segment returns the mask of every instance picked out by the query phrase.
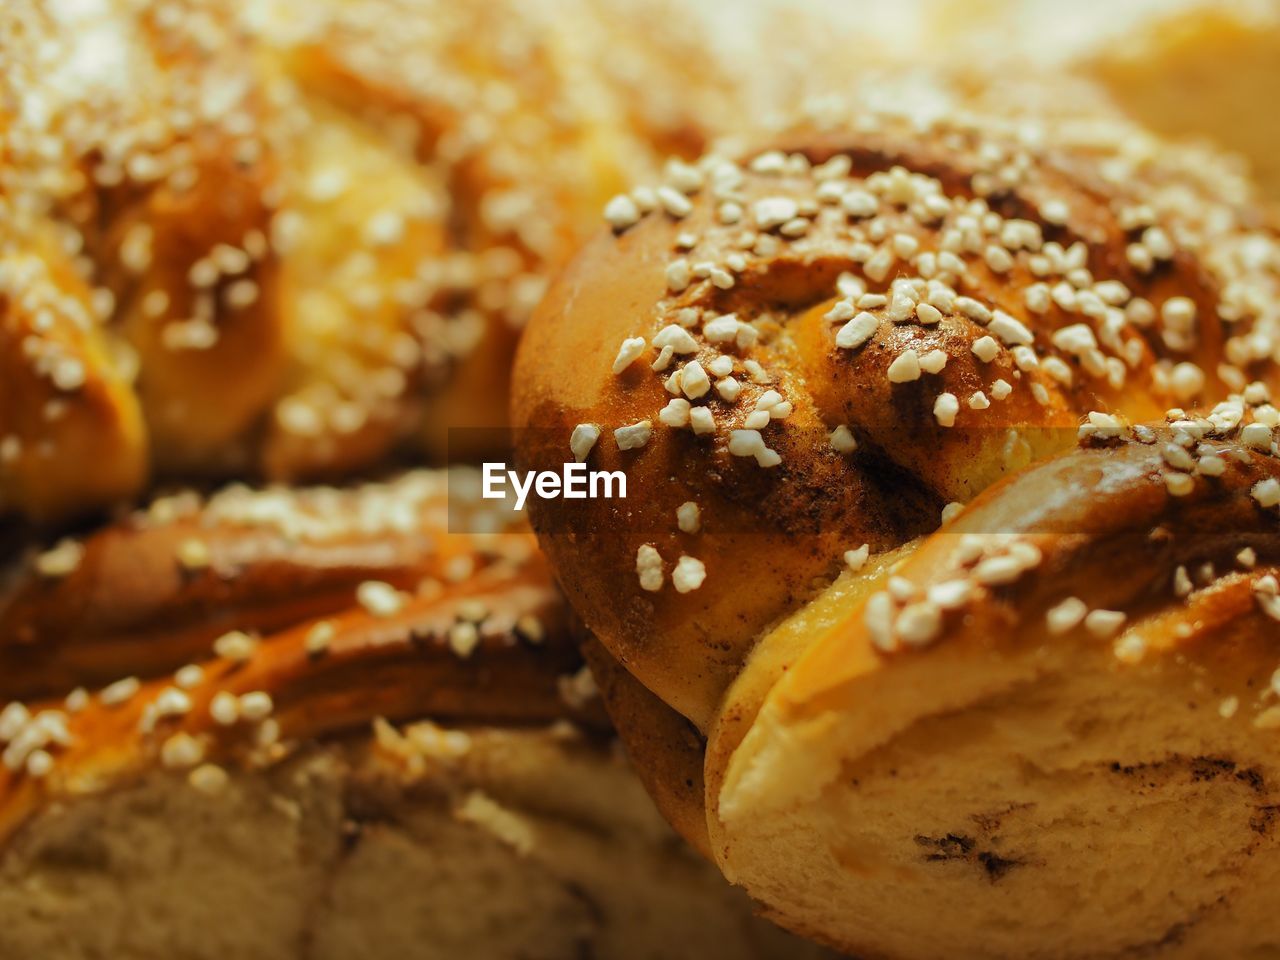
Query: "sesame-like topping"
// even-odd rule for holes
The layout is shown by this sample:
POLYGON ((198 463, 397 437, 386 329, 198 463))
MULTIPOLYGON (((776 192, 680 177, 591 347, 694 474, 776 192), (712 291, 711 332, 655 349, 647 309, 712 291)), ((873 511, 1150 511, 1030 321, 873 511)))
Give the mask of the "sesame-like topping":
MULTIPOLYGON (((1148 651, 1148 645, 1144 637, 1135 633, 1129 633, 1120 637, 1113 645, 1113 654, 1120 662, 1132 665, 1140 662, 1146 655, 1148 651)), ((1105 638, 1110 635, 1110 627, 1103 621, 1098 621, 1102 624, 1093 632, 1101 638, 1105 638)))
POLYGON ((843 558, 845 564, 851 572, 858 573, 866 564, 870 555, 870 549, 869 544, 864 544, 857 548, 844 551, 843 558))
POLYGON ((933 412, 938 424, 943 427, 950 427, 954 426, 960 407, 958 399, 953 394, 945 392, 937 397, 934 405, 933 412))
POLYGON ((35 749, 26 756, 25 769, 28 775, 36 779, 43 778, 53 771, 54 763, 53 756, 45 749, 35 749))
POLYGON ((1108 439, 1115 439, 1125 436, 1129 426, 1122 417, 1098 411, 1092 411, 1087 415, 1086 422, 1079 427, 1078 436, 1083 441, 1091 438, 1108 439))
POLYGON ((1084 619, 1085 629, 1092 635, 1101 639, 1107 639, 1115 635, 1123 626, 1127 618, 1125 612, 1100 609, 1096 609, 1089 612, 1084 619))
POLYGON ((558 693, 566 705, 575 710, 584 709, 590 702, 599 695, 599 690, 594 677, 588 666, 584 665, 572 675, 558 677, 557 683, 558 693))
POLYGON ((971 349, 975 356, 984 363, 991 362, 1000 353, 1000 348, 999 344, 994 337, 988 335, 984 335, 973 342, 971 349))
POLYGON ((773 450, 768 448, 759 430, 755 429, 732 430, 728 449, 732 455, 742 457, 754 457, 760 467, 772 467, 781 463, 781 457, 773 450))
POLYGON ((211 553, 206 542, 197 538, 187 538, 180 543, 177 550, 177 557, 181 566, 188 571, 195 571, 207 568, 211 562, 211 553))
POLYGON ((358 585, 356 592, 356 601, 371 615, 382 618, 391 617, 400 612, 407 602, 407 597, 393 586, 381 581, 365 581, 358 585))
POLYGON ((591 423, 581 423, 577 424, 571 434, 569 444, 576 461, 581 463, 585 461, 599 438, 601 431, 598 425, 591 423))
POLYGON ((490 614, 490 607, 484 600, 477 598, 466 598, 458 603, 455 613, 458 619, 475 623, 479 623, 485 620, 490 614))
POLYGON ((1020 578, 1025 569, 1023 564, 1017 557, 1007 554, 986 557, 974 569, 973 574, 976 580, 985 586, 996 586, 1014 583, 1020 578))
POLYGON ((187 733, 180 731, 167 738, 162 745, 160 755, 162 765, 169 769, 186 769, 194 767, 204 759, 205 749, 201 741, 187 733))
POLYGON ((467 659, 479 644, 480 635, 475 623, 470 621, 462 621, 452 625, 447 636, 447 640, 450 650, 461 659, 467 659))
POLYGON ((516 633, 528 643, 535 646, 543 643, 546 637, 546 629, 541 620, 535 614, 524 614, 517 619, 514 628, 516 633))
POLYGON ((659 412, 658 416, 659 422, 669 427, 678 428, 690 425, 690 414, 692 408, 688 400, 681 397, 674 397, 659 412))
POLYGON ((617 232, 623 231, 639 221, 641 214, 634 200, 625 194, 615 195, 606 205, 603 214, 606 221, 617 232))
POLYGON ((270 716, 274 708, 274 704, 270 695, 264 691, 252 691, 239 696, 239 716, 248 722, 255 723, 265 720, 270 716))
POLYGON ((710 379, 702 366, 696 359, 686 364, 680 371, 680 387, 685 396, 692 401, 705 395, 710 389, 710 379))
POLYGON ((35 561, 35 569, 42 576, 50 578, 62 578, 72 573, 79 567, 84 551, 83 544, 71 539, 64 539, 51 549, 38 555, 35 561))
POLYGON ((836 346, 843 349, 856 349, 866 343, 874 334, 879 326, 879 319, 874 315, 866 311, 859 313, 842 326, 835 336, 836 346))
POLYGON ((912 646, 924 646, 935 640, 941 631, 942 623, 942 610, 935 604, 928 600, 907 604, 897 615, 893 625, 895 635, 902 642, 912 646))
POLYGON ((892 383, 908 383, 919 379, 922 371, 919 357, 915 349, 909 348, 898 355, 887 369, 887 378, 892 383))
POLYGON ((849 427, 843 424, 836 427, 829 436, 829 443, 832 450, 840 454, 848 454, 854 452, 857 448, 857 441, 849 427))
POLYGON ((1034 339, 1030 330, 1022 323, 1003 311, 996 310, 987 328, 1002 342, 1009 346, 1032 344, 1034 339))
POLYGON ((741 392, 742 387, 741 383, 732 376, 728 376, 716 383, 716 388, 717 392, 723 400, 730 404, 734 403, 741 392))
POLYGON ((1274 620, 1280 621, 1280 585, 1274 576, 1269 575, 1257 579, 1253 585, 1253 594, 1260 610, 1270 618, 1274 620))
MULTIPOLYGON (((658 426, 715 438, 695 445, 677 436, 682 456, 706 456, 718 482, 724 453, 768 467, 781 464, 780 450, 810 450, 832 477, 876 467, 863 457, 838 460, 864 447, 918 477, 944 501, 974 497, 966 462, 1011 473, 1054 451, 1061 423, 1079 423, 1079 441, 1094 450, 1147 443, 1156 466, 1150 477, 1173 497, 1197 499, 1225 488, 1253 452, 1275 454, 1280 414, 1260 412, 1267 401, 1250 380, 1269 380, 1279 328, 1273 240, 1240 211, 1234 188, 1220 188, 1135 130, 1074 130, 1069 136, 1036 119, 989 123, 960 111, 938 119, 860 116, 845 151, 816 157, 780 150, 668 168, 661 185, 642 196, 656 217, 683 217, 690 202, 700 211, 675 225, 666 223, 665 261, 646 265, 662 293, 614 363, 630 400, 653 403, 614 416, 655 419, 658 426), (1125 413, 1175 404, 1186 407, 1164 428, 1129 423, 1125 413), (648 372, 638 365, 646 336, 657 358, 648 372), (939 451, 897 446, 927 434, 939 451), (1069 181, 1074 168, 1088 173, 1084 191, 1069 181), (863 130, 888 143, 865 149, 863 130), (1233 396, 1208 411, 1223 385, 1233 396), (867 410, 868 403, 891 403, 892 410, 867 410), (883 370, 880 383, 855 382, 883 370), (1081 231, 1096 219, 1107 229, 1081 231)), ((951 567, 926 584, 912 582, 913 562, 905 559, 865 601, 867 635, 880 652, 927 646, 968 620, 959 612, 988 598, 1019 600, 1050 547, 1036 536, 958 533, 972 512, 948 502, 940 519, 957 539, 951 567)), ((1098 609, 1069 596, 1040 613, 1050 636, 1074 632, 1109 642, 1122 660, 1142 657, 1145 644, 1122 610, 1098 609)), ((635 558, 643 590, 660 591, 669 568, 654 546, 645 544, 635 558)), ((1182 600, 1213 579, 1193 563, 1172 576, 1172 591, 1182 600)), ((810 462, 803 454, 759 483, 794 483, 810 462)), ((1262 479, 1251 492, 1263 508, 1280 507, 1280 482, 1262 479)), ((691 499, 675 512, 679 534, 698 532, 691 499)), ((866 544, 844 554, 850 570, 865 570, 871 552, 866 544)), ((669 564, 677 591, 683 592, 685 556, 669 564)), ((696 485, 685 495, 713 504, 696 485)), ((653 443, 635 458, 660 456, 653 443)), ((625 255, 633 237, 616 244, 625 255)))
POLYGON ((663 185, 657 189, 657 198, 663 210, 670 216, 677 219, 685 218, 692 212, 693 208, 691 201, 681 192, 671 187, 663 185))
POLYGON ((694 501, 686 501, 677 508, 677 521, 678 527, 682 532, 692 534, 699 532, 701 525, 700 509, 694 501))
MULTIPOLYGON (((680 258, 669 263, 665 269, 665 277, 669 290, 674 293, 679 293, 688 288, 693 278, 692 270, 687 260, 680 258)), ((655 339, 655 345, 659 345, 655 339)))
POLYGON ((939 374, 946 369, 947 361, 947 353, 941 349, 933 349, 920 358, 920 370, 922 370, 927 374, 939 374))
MULTIPOLYGON (((64 709, 69 713, 77 713, 82 711, 90 704, 90 696, 88 690, 83 687, 77 687, 68 694, 64 700, 64 709)), ((0 739, 4 739, 3 731, 0 729, 0 739)), ((0 728, 4 725, 0 722, 0 728)))
POLYGON ((678 593, 687 593, 699 588, 705 580, 706 572, 703 562, 695 558, 683 554, 678 560, 672 574, 672 583, 678 593))
POLYGON ((151 705, 157 718, 181 716, 190 711, 192 705, 190 696, 184 691, 176 687, 168 687, 161 690, 151 705))
POLYGON ((1253 499, 1263 508, 1270 508, 1280 504, 1280 480, 1273 478, 1268 478, 1254 484, 1250 491, 1253 499))
POLYGON ((625 338, 614 361, 612 368, 614 375, 619 374, 623 371, 642 355, 647 345, 646 341, 643 337, 625 338))
POLYGON ((614 429, 614 438, 620 450, 630 450, 642 448, 647 444, 652 434, 652 423, 648 420, 643 420, 634 424, 614 429))
POLYGON ((668 324, 655 334, 652 341, 655 348, 664 349, 670 347, 675 354, 689 354, 696 353, 699 348, 698 343, 686 328, 677 324, 668 324))
POLYGON ((781 226, 795 219, 799 211, 796 201, 787 197, 769 197, 756 202, 753 208, 753 213, 757 226, 762 230, 770 230, 781 226))
POLYGON ((188 782, 192 788, 203 794, 212 795, 218 794, 225 789, 229 779, 228 775, 223 768, 214 764, 201 763, 188 773, 188 782))
POLYGON ((140 680, 136 677, 128 677, 115 682, 104 688, 99 695, 100 702, 104 705, 109 706, 121 705, 133 697, 140 688, 140 680))
POLYGON ((222 635, 214 641, 213 648, 216 655, 233 661, 240 662, 246 661, 252 657, 257 649, 258 643, 256 639, 243 631, 233 630, 222 635))
POLYGON ((323 620, 317 622, 308 628, 305 636, 304 647, 309 656, 318 657, 327 652, 332 641, 336 635, 336 626, 332 621, 323 620))
POLYGON ((920 323, 928 325, 938 324, 942 318, 942 313, 937 307, 930 303, 926 302, 922 302, 915 307, 915 314, 920 323))
POLYGON ((661 589, 665 578, 662 559, 656 548, 648 544, 644 544, 638 549, 636 561, 636 568, 641 588, 647 591, 656 592, 661 589))
POLYGON ((11 741, 26 727, 31 720, 31 713, 24 704, 16 701, 8 703, 0 714, 0 741, 11 741))
POLYGON ((1181 598, 1185 598, 1193 592, 1194 586, 1188 574, 1185 566, 1179 565, 1175 571, 1173 583, 1173 592, 1176 597, 1181 598))
POLYGON ((927 592, 927 600, 942 611, 959 610, 968 604, 976 594, 977 587, 972 580, 965 578, 959 578, 952 580, 944 581, 930 587, 927 592))
POLYGON ((210 701, 209 710, 211 719, 220 726, 234 726, 240 719, 240 706, 239 697, 228 691, 222 690, 215 693, 210 701))

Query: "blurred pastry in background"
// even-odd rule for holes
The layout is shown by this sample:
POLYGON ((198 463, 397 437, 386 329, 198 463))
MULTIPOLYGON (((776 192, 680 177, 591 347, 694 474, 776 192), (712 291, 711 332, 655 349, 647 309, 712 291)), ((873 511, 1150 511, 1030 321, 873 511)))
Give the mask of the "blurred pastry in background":
POLYGON ((1084 71, 1101 81, 1123 108, 1154 131, 1176 137, 1203 137, 1245 158, 1264 195, 1280 201, 1280 114, 1272 106, 1280 97, 1280 2, 1247 3, 1202 3, 1155 19, 1106 44, 1102 50, 1084 61, 1084 71))
POLYGON ((418 471, 350 489, 231 486, 208 496, 173 492, 81 539, 42 544, 0 572, 0 956, 67 960, 89 956, 223 958, 314 957, 481 958, 818 957, 827 955, 752 917, 750 905, 666 828, 616 747, 545 562, 520 518, 478 498, 478 474, 418 471))
MULTIPOLYGON (((449 428, 505 426, 508 369, 516 337, 551 273, 596 220, 601 206, 621 185, 656 167, 668 152, 696 153, 733 112, 715 106, 731 95, 710 54, 695 58, 696 31, 639 31, 640 6, 627 0, 578 0, 567 13, 563 4, 284 0, 267 5, 185 0, 159 6, 130 0, 40 3, 23 0, 0 11, 0 45, 6 57, 0 117, 0 511, 54 520, 136 497, 154 477, 255 477, 298 481, 345 476, 383 466, 399 454, 441 460, 449 453, 449 428)), ((477 433, 461 433, 454 456, 477 455, 477 433)))
POLYGON ((1183 140, 1202 139, 1244 158, 1264 197, 1280 198, 1280 117, 1266 107, 1280 92, 1280 3, 1275 0, 1130 0, 1122 4, 1093 0, 1064 4, 1051 0, 915 0, 914 6, 932 39, 965 56, 954 57, 947 69, 1002 74, 1007 84, 1008 68, 1037 74, 1072 73, 1098 84, 1135 120, 1162 135, 1183 140))

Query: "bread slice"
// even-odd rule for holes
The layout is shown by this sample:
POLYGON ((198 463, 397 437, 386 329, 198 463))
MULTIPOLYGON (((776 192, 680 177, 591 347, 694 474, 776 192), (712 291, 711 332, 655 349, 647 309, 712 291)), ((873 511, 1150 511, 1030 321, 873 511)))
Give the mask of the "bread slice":
POLYGON ((0 957, 81 960, 92 957, 275 960, 283 958, 433 960, 437 958, 632 958, 725 956, 739 958, 819 957, 822 952, 753 917, 749 902, 672 834, 617 751, 568 727, 442 729, 426 722, 397 730, 382 722, 374 734, 309 746, 279 764, 210 775, 208 766, 186 774, 155 768, 118 787, 45 806, 12 837, 0 855, 0 957))

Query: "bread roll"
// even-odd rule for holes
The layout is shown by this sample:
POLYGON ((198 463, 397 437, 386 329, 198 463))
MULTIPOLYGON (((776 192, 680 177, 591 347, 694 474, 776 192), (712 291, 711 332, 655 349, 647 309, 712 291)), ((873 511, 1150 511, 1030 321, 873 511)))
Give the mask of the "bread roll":
POLYGON ((692 957, 714 952, 756 958, 822 955, 752 917, 747 903, 669 832, 616 749, 544 562, 520 521, 476 499, 476 474, 460 470, 450 475, 423 471, 353 489, 229 488, 210 497, 173 494, 81 540, 63 540, 9 568, 0 602, 0 752, 0 955, 60 960, 100 955, 275 958, 285 955, 395 957, 692 957))
POLYGON ((632 29, 641 14, 626 0, 582 0, 573 4, 299 0, 246 5, 216 0, 179 0, 161 7, 129 0, 47 4, 20 0, 0 13, 5 111, 0 117, 0 216, 4 225, 0 256, 0 512, 59 522, 137 496, 153 478, 247 477, 302 482, 365 474, 408 452, 439 461, 463 459, 500 447, 514 340, 546 282, 620 184, 657 167, 667 150, 693 154, 704 147, 715 105, 728 96, 712 57, 682 57, 697 40, 632 29))
POLYGON ((1280 476, 1271 393, 1280 383, 1280 246, 1234 169, 1204 151, 1176 148, 1112 116, 1075 109, 1061 94, 1056 111, 1000 115, 977 110, 877 113, 864 107, 835 125, 799 127, 737 157, 709 156, 661 194, 685 197, 632 223, 615 218, 551 288, 519 349, 513 406, 522 468, 555 469, 573 457, 627 475, 627 499, 531 499, 531 521, 571 604, 598 641, 591 654, 616 721, 667 816, 784 926, 861 957, 1241 956, 1270 949, 1280 934, 1269 907, 1280 858, 1269 824, 1275 766, 1280 476), (591 448, 569 442, 581 423, 600 431, 591 448))

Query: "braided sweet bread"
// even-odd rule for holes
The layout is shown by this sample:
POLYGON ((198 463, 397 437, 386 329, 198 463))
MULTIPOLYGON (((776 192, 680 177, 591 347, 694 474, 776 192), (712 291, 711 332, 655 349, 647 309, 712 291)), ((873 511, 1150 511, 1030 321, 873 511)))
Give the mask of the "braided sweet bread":
POLYGON ((797 129, 737 160, 711 155, 663 184, 664 208, 640 218, 630 197, 609 204, 612 231, 595 239, 553 286, 520 345, 513 405, 523 468, 550 470, 572 457, 628 476, 628 499, 531 500, 530 517, 570 602, 596 638, 587 651, 616 724, 667 817, 783 925, 863 957, 1245 956, 1276 949, 1280 848, 1274 825, 1280 707, 1272 674, 1280 663, 1280 476, 1271 393, 1280 383, 1280 242, 1251 211, 1249 186, 1209 154, 1172 148, 1107 114, 992 115, 951 106, 927 115, 873 114, 797 129))
MULTIPOLYGON (((509 366, 517 335, 550 270, 565 257, 607 196, 669 151, 698 152, 705 138, 704 113, 719 94, 711 60, 688 58, 681 74, 656 68, 682 46, 651 52, 641 32, 609 45, 639 15, 622 0, 560 4, 310 0, 248 5, 218 0, 181 0, 159 6, 134 0, 49 5, 23 0, 0 11, 0 44, 6 64, 0 90, 0 511, 56 520, 136 496, 153 476, 257 476, 290 481, 333 477, 378 467, 406 447, 443 460, 450 428, 505 426, 509 366), (676 86, 693 94, 681 105, 670 91, 676 86)), ((490 442, 474 431, 456 437, 454 455, 470 456, 490 442)))
POLYGON ((420 472, 349 490, 232 487, 208 497, 172 494, 83 539, 61 541, 11 567, 0 600, 0 956, 344 957, 687 956, 723 949, 742 957, 819 955, 751 917, 747 905, 673 839, 615 750, 544 561, 523 524, 479 501, 476 474, 420 472))

